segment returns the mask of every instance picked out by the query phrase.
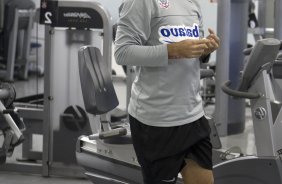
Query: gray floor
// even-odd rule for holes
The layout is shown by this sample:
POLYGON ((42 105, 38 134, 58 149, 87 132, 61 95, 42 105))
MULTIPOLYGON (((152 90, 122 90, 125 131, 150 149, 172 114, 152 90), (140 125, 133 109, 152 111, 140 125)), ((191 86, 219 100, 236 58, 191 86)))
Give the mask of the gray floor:
MULTIPOLYGON (((91 182, 86 179, 66 177, 43 177, 40 175, 30 175, 19 173, 0 172, 0 184, 91 184, 91 182)), ((32 76, 29 80, 25 81, 18 81, 14 82, 14 84, 17 94, 17 98, 26 97, 24 96, 34 95, 38 94, 43 93, 44 85, 44 78, 42 77, 38 78, 34 76, 32 76)), ((12 158, 9 158, 7 162, 12 163, 16 162, 16 159, 21 158, 21 146, 18 146, 15 150, 12 158)), ((42 143, 42 140, 38 141, 42 143)), ((0 166, 0 171, 1 169, 1 164, 0 166)))
MULTIPOLYGON (((18 173, 0 172, 0 184, 41 184, 88 184, 92 183, 85 179, 68 178, 56 177, 43 177, 39 175, 29 175, 18 173)), ((245 154, 251 155, 256 153, 256 149, 254 143, 254 139, 252 123, 250 115, 250 109, 246 109, 246 125, 245 132, 242 134, 234 135, 226 137, 221 138, 223 149, 227 149, 235 145, 239 146, 245 154)), ((28 95, 30 95, 43 92, 43 78, 35 79, 37 78, 32 78, 27 81, 19 81, 15 83, 17 94, 18 97, 22 97, 28 95)), ((212 114, 213 108, 215 108, 211 105, 212 106, 208 106, 207 111, 208 113, 212 114)), ((16 151, 15 155, 19 155, 20 151, 20 147, 16 151)), ((1 165, 0 168, 1 171, 1 165)))
POLYGON ((34 175, 24 175, 17 173, 0 173, 0 183, 3 184, 90 184, 92 183, 85 179, 66 178, 54 177, 45 177, 34 175))

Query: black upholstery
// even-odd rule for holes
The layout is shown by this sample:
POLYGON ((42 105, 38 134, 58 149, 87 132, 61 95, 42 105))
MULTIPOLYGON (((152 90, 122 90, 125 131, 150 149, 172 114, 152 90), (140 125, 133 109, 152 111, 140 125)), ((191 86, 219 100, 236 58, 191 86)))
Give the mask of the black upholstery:
POLYGON ((278 60, 280 61, 276 61, 274 64, 273 69, 273 74, 274 78, 278 79, 282 79, 282 60, 278 60))
POLYGON ((99 49, 94 47, 88 46, 84 46, 79 51, 79 70, 81 85, 86 111, 89 113, 97 115, 104 114, 112 110, 119 105, 118 101, 117 96, 114 89, 111 77, 111 72, 108 68, 108 64, 103 58, 99 49))

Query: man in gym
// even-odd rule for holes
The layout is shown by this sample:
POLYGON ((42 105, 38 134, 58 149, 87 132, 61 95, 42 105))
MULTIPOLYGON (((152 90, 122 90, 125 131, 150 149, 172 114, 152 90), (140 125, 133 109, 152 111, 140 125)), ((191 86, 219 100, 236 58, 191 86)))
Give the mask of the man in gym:
POLYGON ((209 29, 209 35, 204 39, 203 34, 202 16, 198 3, 194 0, 124 0, 120 13, 115 44, 115 56, 118 64, 123 65, 136 66, 136 77, 132 86, 130 102, 128 108, 133 144, 139 162, 141 166, 145 184, 175 184, 180 171, 185 184, 213 184, 212 163, 212 147, 209 136, 210 130, 208 122, 205 118, 200 93, 200 63, 208 60, 210 53, 216 50, 221 43, 213 30, 209 29))

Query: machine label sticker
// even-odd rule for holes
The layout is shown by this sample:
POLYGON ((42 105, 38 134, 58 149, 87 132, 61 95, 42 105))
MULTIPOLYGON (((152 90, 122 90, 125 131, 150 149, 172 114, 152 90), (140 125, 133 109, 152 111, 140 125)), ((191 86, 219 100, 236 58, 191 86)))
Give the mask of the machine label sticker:
POLYGON ((91 28, 95 28, 97 29, 102 28, 103 30, 103 21, 101 16, 96 10, 86 7, 87 8, 77 7, 59 7, 58 16, 57 20, 58 18, 57 26, 64 27, 69 27, 78 29, 91 28))
POLYGON ((169 0, 158 0, 159 4, 161 9, 168 9, 170 5, 169 0))
POLYGON ((177 42, 187 39, 191 39, 198 40, 200 37, 200 33, 198 24, 194 23, 192 27, 188 26, 173 26, 169 25, 167 26, 163 26, 159 28, 159 36, 160 36, 159 40, 160 42, 165 44, 177 42))
POLYGON ((41 1, 40 10, 40 24, 53 25, 57 24, 56 23, 57 12, 55 10, 59 9, 58 8, 58 1, 49 1, 43 0, 41 1))
POLYGON ((83 13, 79 12, 66 12, 68 13, 64 13, 64 17, 69 18, 79 18, 82 19, 80 18, 87 19, 91 19, 91 16, 89 14, 82 12, 83 13))

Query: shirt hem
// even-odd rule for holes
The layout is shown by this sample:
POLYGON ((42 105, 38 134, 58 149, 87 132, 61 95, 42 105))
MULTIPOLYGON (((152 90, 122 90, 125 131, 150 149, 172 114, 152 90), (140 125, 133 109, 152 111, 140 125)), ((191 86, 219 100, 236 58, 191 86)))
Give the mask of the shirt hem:
POLYGON ((186 120, 181 121, 165 123, 163 122, 149 122, 146 120, 142 118, 137 116, 135 113, 131 112, 129 112, 130 115, 142 123, 149 126, 162 127, 172 127, 179 126, 191 123, 199 119, 205 115, 204 111, 202 111, 196 115, 193 116, 193 117, 185 119, 186 120))

